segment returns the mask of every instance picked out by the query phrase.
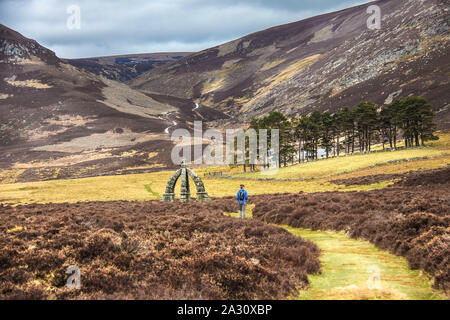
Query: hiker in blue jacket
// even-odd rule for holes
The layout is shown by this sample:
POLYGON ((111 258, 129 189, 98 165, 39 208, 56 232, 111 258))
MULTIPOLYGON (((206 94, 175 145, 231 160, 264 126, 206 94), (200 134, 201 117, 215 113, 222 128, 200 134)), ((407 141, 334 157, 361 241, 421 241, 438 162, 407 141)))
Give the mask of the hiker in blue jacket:
POLYGON ((248 194, 246 190, 245 191, 244 186, 242 183, 240 186, 240 189, 237 194, 236 197, 238 201, 239 207, 239 214, 240 218, 244 218, 245 220, 245 208, 247 204, 248 196, 248 194))

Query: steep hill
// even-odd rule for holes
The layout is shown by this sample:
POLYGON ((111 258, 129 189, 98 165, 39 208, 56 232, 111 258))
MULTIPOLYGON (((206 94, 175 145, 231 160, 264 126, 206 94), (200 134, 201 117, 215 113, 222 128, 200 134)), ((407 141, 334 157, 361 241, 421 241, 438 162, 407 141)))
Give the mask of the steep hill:
POLYGON ((371 100, 381 105, 390 103, 395 97, 403 97, 411 94, 423 96, 429 100, 436 112, 440 128, 450 128, 449 95, 450 91, 449 80, 450 65, 448 40, 450 16, 448 1, 440 0, 382 0, 268 29, 186 57, 145 73, 131 82, 132 87, 157 93, 191 99, 234 116, 232 121, 242 123, 275 109, 293 115, 308 112, 317 109, 334 111, 343 106, 354 106, 364 100, 371 100), (371 3, 380 6, 382 16, 381 29, 371 31, 367 26, 367 21, 370 16, 366 11, 371 3))
POLYGON ((168 133, 176 127, 189 127, 192 121, 198 119, 208 119, 225 116, 218 112, 202 106, 197 107, 192 101, 167 97, 162 95, 153 97, 144 93, 137 91, 122 83, 110 80, 79 69, 58 58, 53 52, 3 25, 0 26, 0 181, 6 180, 19 181, 118 173, 139 169, 148 171, 171 165, 170 152, 173 144, 168 133))

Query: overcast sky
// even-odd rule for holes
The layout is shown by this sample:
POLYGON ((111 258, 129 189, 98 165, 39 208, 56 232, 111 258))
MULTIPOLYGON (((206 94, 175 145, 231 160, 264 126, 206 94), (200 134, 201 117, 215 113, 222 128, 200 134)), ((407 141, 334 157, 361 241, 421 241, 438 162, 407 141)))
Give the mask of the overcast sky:
POLYGON ((299 20, 319 14, 333 11, 364 3, 369 1, 347 0, 196 0, 33 0, 0 0, 0 22, 51 49, 60 57, 73 58, 120 54, 156 52, 197 51, 217 45, 269 27, 299 20), (69 17, 67 10, 70 5, 76 5, 80 8, 81 16, 80 29, 69 29, 66 24, 69 17))

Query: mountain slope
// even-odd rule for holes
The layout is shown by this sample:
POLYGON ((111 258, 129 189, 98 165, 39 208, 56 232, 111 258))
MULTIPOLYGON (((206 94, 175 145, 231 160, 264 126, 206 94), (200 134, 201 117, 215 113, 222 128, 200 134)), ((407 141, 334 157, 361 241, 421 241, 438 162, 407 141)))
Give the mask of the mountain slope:
POLYGON ((14 181, 37 180, 52 178, 72 177, 132 171, 136 168, 143 170, 152 170, 171 165, 169 150, 173 147, 167 128, 175 128, 173 121, 177 121, 177 127, 189 127, 188 121, 199 119, 208 119, 224 115, 203 106, 194 112, 195 104, 188 100, 154 97, 130 88, 125 84, 103 78, 77 68, 58 58, 53 52, 3 25, 0 26, 0 182, 16 176, 14 181))
POLYGON ((396 96, 421 95, 428 99, 437 113, 440 128, 450 128, 449 97, 449 26, 450 16, 447 0, 382 0, 376 2, 339 11, 268 29, 192 55, 145 73, 130 83, 133 87, 158 93, 191 99, 234 116, 234 122, 246 121, 275 109, 294 115, 318 109, 334 111, 343 106, 354 106, 363 100, 372 100, 380 105, 387 104, 396 96), (371 30, 366 26, 369 15, 365 11, 370 4, 379 5, 383 17, 380 30, 371 30))

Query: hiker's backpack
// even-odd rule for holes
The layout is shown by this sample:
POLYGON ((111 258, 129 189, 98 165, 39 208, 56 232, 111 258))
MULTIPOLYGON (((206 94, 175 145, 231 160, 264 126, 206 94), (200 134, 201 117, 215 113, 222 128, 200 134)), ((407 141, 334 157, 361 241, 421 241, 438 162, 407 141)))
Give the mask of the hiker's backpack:
POLYGON ((245 199, 245 195, 243 190, 241 190, 239 191, 239 195, 238 197, 240 201, 244 201, 245 199))

